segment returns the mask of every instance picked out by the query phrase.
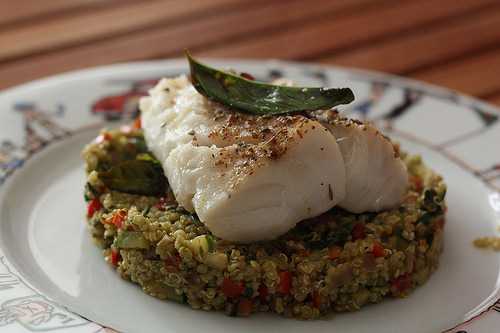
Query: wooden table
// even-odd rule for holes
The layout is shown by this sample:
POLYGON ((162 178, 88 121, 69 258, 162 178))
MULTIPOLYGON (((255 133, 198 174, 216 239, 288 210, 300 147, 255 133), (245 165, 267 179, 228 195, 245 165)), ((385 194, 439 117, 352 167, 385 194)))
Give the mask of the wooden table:
POLYGON ((197 56, 218 57, 277 58, 365 68, 398 74, 446 86, 500 104, 500 0, 420 0, 410 1, 388 0, 289 0, 47 0, 0 0, 0 90, 34 79, 75 69, 121 62, 145 59, 161 59, 180 56, 183 49, 188 48, 197 56))

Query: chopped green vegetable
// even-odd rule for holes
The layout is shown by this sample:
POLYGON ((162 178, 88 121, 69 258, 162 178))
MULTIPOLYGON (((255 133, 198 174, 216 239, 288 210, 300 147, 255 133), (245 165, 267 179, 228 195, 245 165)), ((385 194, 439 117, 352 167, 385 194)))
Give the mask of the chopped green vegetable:
POLYGON ((215 249, 215 242, 214 238, 210 235, 200 235, 191 240, 191 248, 200 258, 204 258, 207 254, 213 252, 215 249))
POLYGON ((171 287, 160 281, 149 281, 148 285, 146 286, 145 290, 150 293, 154 293, 158 298, 170 300, 180 303, 186 303, 186 298, 184 294, 178 294, 175 288, 171 287))
POLYGON ((185 298, 184 294, 178 294, 175 289, 176 288, 169 287, 165 289, 166 293, 166 298, 170 300, 175 301, 179 303, 185 303, 185 298))
POLYGON ((162 169, 161 166, 154 162, 142 160, 132 160, 122 162, 112 167, 106 171, 102 171, 98 173, 99 177, 107 187, 113 190, 134 194, 147 195, 157 195, 165 193, 167 186, 167 181, 162 169))
POLYGON ((89 192, 95 197, 99 197, 99 192, 95 189, 93 187, 88 181, 85 185, 85 190, 89 192))
POLYGON ((404 251, 407 249, 410 244, 409 241, 408 241, 402 237, 398 236, 392 236, 395 237, 394 243, 393 245, 397 250, 404 251))
POLYGON ((149 213, 151 209, 151 206, 149 205, 143 210, 142 214, 145 218, 149 213))
POLYGON ((115 238, 114 246, 118 248, 131 249, 146 249, 150 247, 149 241, 145 239, 142 232, 130 231, 123 231, 117 235, 116 240, 115 238))
POLYGON ((428 245, 431 246, 434 239, 434 234, 432 232, 428 232, 427 234, 426 232, 425 238, 428 245))
POLYGON ((141 153, 136 156, 136 158, 137 160, 148 161, 152 162, 156 164, 160 164, 159 160, 158 160, 150 153, 141 153))
POLYGON ((246 286, 243 293, 243 296, 247 298, 251 298, 253 294, 253 290, 252 287, 248 286, 246 286))
POLYGON ((436 216, 440 215, 440 213, 428 212, 424 212, 420 218, 418 219, 417 223, 421 223, 425 225, 429 225, 431 220, 436 216))
POLYGON ((133 148, 134 148, 132 152, 133 153, 137 154, 142 152, 143 153, 149 152, 144 138, 141 134, 141 136, 137 136, 131 137, 128 139, 129 143, 131 143, 133 148))
POLYGON ((212 235, 206 235, 206 239, 208 246, 208 252, 213 252, 215 250, 216 246, 216 242, 212 235))
POLYGON ((208 98, 240 111, 256 115, 274 115, 329 109, 339 105, 351 103, 355 98, 350 88, 318 88, 292 87, 273 85, 246 79, 237 75, 215 69, 200 63, 186 53, 190 65, 192 82, 197 91, 208 98))
POLYGON ((355 225, 349 221, 339 221, 335 228, 333 228, 326 233, 322 235, 311 231, 313 227, 314 229, 314 224, 310 223, 299 223, 293 232, 295 233, 297 238, 302 240, 307 243, 309 248, 313 250, 318 250, 345 243, 351 235, 352 231, 355 225))

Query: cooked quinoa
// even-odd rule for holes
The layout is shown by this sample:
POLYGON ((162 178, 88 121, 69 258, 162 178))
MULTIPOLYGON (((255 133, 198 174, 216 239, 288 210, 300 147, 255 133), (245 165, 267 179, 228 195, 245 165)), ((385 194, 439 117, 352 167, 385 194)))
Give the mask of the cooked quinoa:
POLYGON ((120 161, 142 158, 149 155, 140 129, 129 127, 120 130, 103 131, 99 137, 85 148, 83 155, 86 162, 87 180, 85 187, 85 199, 88 203, 88 226, 94 240, 102 248, 105 259, 124 278, 140 285, 145 292, 152 296, 188 304, 196 309, 225 311, 228 315, 247 316, 254 312, 275 312, 290 318, 313 319, 332 312, 354 311, 369 303, 378 303, 385 297, 404 297, 426 281, 438 265, 439 256, 442 251, 446 186, 441 177, 426 167, 420 157, 400 153, 409 170, 410 187, 401 207, 378 213, 354 214, 335 208, 315 218, 301 222, 293 229, 276 240, 249 244, 235 244, 217 238, 193 215, 177 205, 172 193, 168 191, 158 196, 147 196, 114 191, 105 186, 101 174, 120 161))
POLYGON ((491 236, 489 237, 481 237, 474 240, 473 243, 475 247, 485 249, 492 249, 496 251, 500 251, 500 237, 495 237, 491 236))

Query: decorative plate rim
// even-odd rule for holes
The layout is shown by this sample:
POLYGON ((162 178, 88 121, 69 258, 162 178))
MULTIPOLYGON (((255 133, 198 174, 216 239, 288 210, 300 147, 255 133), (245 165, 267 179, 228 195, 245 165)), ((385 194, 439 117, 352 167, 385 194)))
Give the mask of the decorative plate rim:
MULTIPOLYGON (((366 82, 373 80, 377 80, 386 82, 393 86, 400 88, 410 88, 417 89, 427 95, 436 97, 436 93, 448 96, 454 96, 454 103, 461 106, 478 105, 485 110, 492 113, 500 113, 500 107, 456 90, 413 79, 391 74, 371 70, 317 63, 279 60, 275 59, 215 58, 202 58, 209 62, 224 64, 228 66, 235 66, 245 64, 256 66, 284 68, 295 68, 333 71, 337 71, 359 76, 359 81, 366 82)), ((171 67, 187 69, 184 58, 175 58, 171 59, 125 62, 70 71, 38 79, 0 91, 0 99, 13 95, 22 94, 32 89, 41 89, 71 81, 76 77, 81 79, 106 76, 112 74, 130 73, 132 75, 147 71, 149 67, 154 68, 166 63, 171 67)), ((500 300, 498 299, 499 281, 496 287, 497 294, 488 296, 477 308, 478 309, 482 306, 483 310, 472 318, 444 332, 466 332, 457 330, 468 325, 472 320, 476 320, 490 311, 500 312, 500 300)), ((35 293, 34 297, 40 297, 53 306, 67 312, 69 316, 79 316, 72 313, 65 308, 47 299, 28 283, 23 282, 23 278, 10 270, 7 258, 3 256, 0 248, 0 270, 2 265, 17 279, 23 283, 35 293)), ((108 329, 82 318, 82 322, 89 327, 90 331, 103 330, 108 329)), ((5 196, 5 188, 10 185, 0 183, 0 199, 5 196)), ((496 320, 500 324, 500 318, 496 320)), ((448 102, 452 101, 447 97, 448 102)))

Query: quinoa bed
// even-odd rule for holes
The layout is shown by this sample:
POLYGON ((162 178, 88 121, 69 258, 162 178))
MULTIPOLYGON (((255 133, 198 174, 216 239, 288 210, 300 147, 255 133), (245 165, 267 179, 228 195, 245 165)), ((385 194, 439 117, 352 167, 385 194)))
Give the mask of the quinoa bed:
POLYGON ((403 203, 398 208, 378 213, 354 214, 335 208, 317 217, 300 223, 293 229, 276 240, 249 244, 236 244, 224 241, 212 235, 196 216, 178 206, 167 186, 164 193, 156 196, 133 194, 112 190, 103 182, 103 174, 119 162, 139 159, 150 160, 155 158, 147 151, 141 131, 133 126, 111 131, 104 130, 99 137, 85 148, 83 155, 86 163, 87 181, 85 188, 85 199, 88 204, 87 218, 90 232, 95 242, 102 248, 105 259, 124 278, 140 285, 147 295, 189 304, 193 309, 222 310, 230 315, 247 316, 254 312, 275 312, 290 318, 313 319, 332 312, 353 311, 368 303, 378 303, 386 297, 405 297, 425 282, 437 267, 442 250, 446 187, 441 177, 426 167, 419 157, 400 153, 410 174, 410 187, 403 203))

